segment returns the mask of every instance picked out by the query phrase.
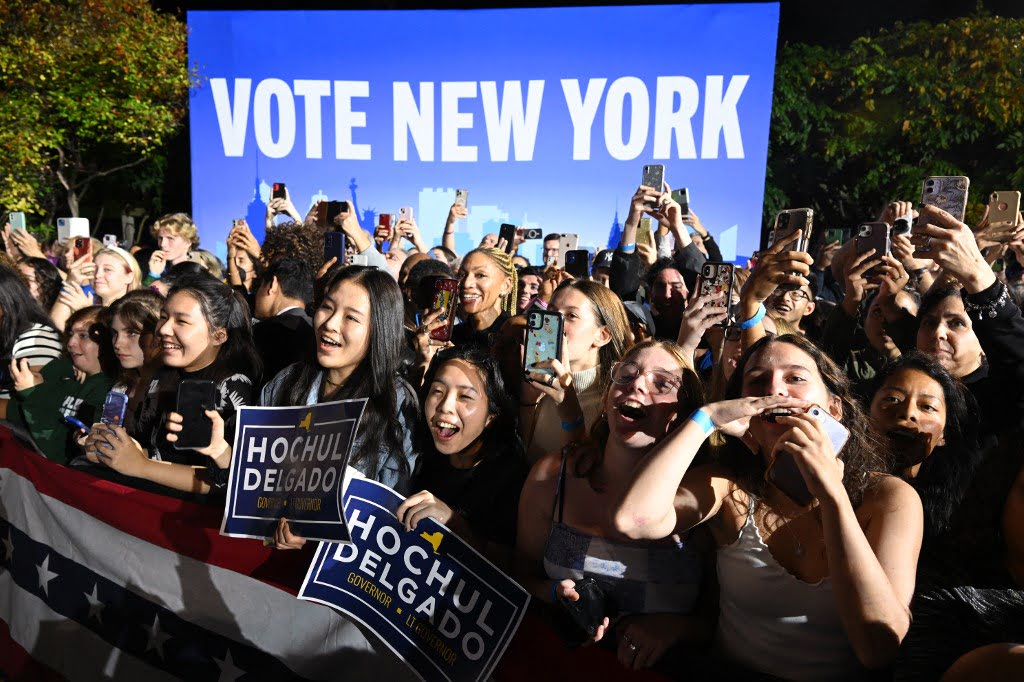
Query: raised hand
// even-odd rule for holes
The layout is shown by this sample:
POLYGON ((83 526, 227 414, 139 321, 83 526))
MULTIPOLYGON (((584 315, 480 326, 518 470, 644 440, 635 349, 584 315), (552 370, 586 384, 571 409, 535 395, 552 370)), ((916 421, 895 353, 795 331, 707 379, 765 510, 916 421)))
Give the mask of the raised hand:
POLYGON ((933 259, 950 275, 959 280, 968 293, 977 293, 992 285, 996 278, 994 273, 983 257, 973 233, 967 225, 943 210, 932 206, 924 206, 921 211, 920 216, 913 230, 911 241, 918 248, 914 255, 923 255, 933 259))

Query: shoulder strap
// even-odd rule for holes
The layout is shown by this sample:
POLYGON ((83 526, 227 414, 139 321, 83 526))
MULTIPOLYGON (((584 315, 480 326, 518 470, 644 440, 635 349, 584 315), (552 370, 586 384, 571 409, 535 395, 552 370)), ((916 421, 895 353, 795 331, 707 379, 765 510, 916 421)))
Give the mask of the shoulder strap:
POLYGON ((563 516, 566 466, 567 464, 567 457, 564 451, 562 452, 557 485, 556 500, 556 514, 555 521, 561 524, 563 516))

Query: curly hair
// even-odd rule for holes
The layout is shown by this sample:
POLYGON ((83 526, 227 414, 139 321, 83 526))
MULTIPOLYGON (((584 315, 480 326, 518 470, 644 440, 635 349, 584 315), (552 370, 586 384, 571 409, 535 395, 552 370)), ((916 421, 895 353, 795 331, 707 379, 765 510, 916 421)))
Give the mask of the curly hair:
POLYGON ((159 233, 161 229, 167 228, 174 234, 190 242, 193 249, 198 247, 200 243, 199 231, 196 225, 190 216, 184 213, 166 214, 153 222, 150 228, 151 233, 154 238, 158 238, 159 233))
POLYGON ((262 248, 263 259, 266 265, 285 257, 296 258, 306 262, 315 274, 323 266, 324 236, 328 230, 313 223, 301 223, 291 222, 273 226, 267 229, 262 248))
MULTIPOLYGON (((752 357, 773 344, 788 344, 806 353, 812 360, 830 396, 839 399, 842 409, 842 422, 851 434, 842 451, 842 459, 844 464, 843 485, 854 507, 860 504, 866 492, 876 480, 873 474, 890 472, 890 458, 887 445, 869 431, 867 418, 854 392, 850 379, 837 364, 812 342, 797 333, 772 337, 767 335, 755 343, 743 353, 726 387, 725 399, 741 398, 745 371, 752 357)), ((736 438, 726 437, 724 446, 719 449, 718 456, 744 492, 763 499, 765 492, 765 457, 751 456, 749 448, 736 438)))

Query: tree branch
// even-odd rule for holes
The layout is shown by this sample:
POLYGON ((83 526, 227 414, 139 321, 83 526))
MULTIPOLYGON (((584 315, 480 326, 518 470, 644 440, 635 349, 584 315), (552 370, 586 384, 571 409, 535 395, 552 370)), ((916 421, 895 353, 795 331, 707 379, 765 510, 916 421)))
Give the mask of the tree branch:
MULTIPOLYGON (((134 161, 103 171, 99 171, 95 173, 89 174, 89 176, 75 187, 75 189, 86 186, 96 179, 139 165, 147 160, 145 156, 134 161)), ((79 194, 84 194, 84 190, 79 194)))

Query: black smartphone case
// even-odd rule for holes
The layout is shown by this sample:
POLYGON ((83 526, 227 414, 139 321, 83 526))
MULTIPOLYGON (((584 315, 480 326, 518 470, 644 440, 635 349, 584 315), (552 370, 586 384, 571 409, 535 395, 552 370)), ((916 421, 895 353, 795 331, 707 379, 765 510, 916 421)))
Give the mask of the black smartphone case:
POLYGON ((185 380, 179 384, 176 410, 183 418, 183 429, 177 435, 177 440, 172 444, 177 449, 189 449, 207 447, 212 441, 212 422, 205 414, 205 410, 216 409, 215 390, 214 382, 207 380, 185 380))
POLYGON ((599 583, 594 578, 585 578, 575 581, 575 588, 580 600, 572 601, 559 597, 556 604, 559 624, 558 629, 570 647, 580 646, 592 639, 604 617, 614 618, 617 614, 617 610, 608 598, 599 583))

